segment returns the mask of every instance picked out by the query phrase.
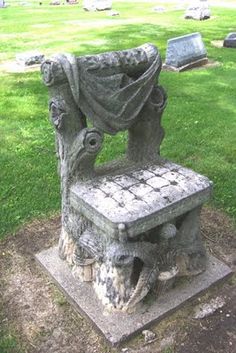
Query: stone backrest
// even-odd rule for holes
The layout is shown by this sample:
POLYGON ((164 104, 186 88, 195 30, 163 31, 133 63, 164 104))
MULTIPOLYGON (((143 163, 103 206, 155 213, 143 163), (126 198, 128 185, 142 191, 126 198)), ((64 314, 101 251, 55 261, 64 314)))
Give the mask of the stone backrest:
POLYGON ((123 130, 129 130, 127 157, 132 162, 142 163, 152 160, 157 160, 160 146, 164 133, 160 123, 162 113, 166 103, 166 95, 163 89, 157 85, 158 76, 161 69, 161 58, 156 48, 152 44, 147 44, 135 49, 89 56, 77 57, 70 55, 57 55, 49 61, 45 61, 42 68, 44 82, 50 88, 51 94, 50 108, 52 120, 58 134, 59 154, 63 144, 63 153, 67 150, 66 160, 75 167, 75 163, 79 170, 76 174, 76 178, 92 177, 91 154, 96 155, 100 150, 104 133, 113 134, 123 130), (85 166, 86 156, 80 157, 81 151, 77 143, 84 144, 84 154, 88 148, 87 166, 85 166), (88 120, 92 123, 93 128, 87 128, 88 120))

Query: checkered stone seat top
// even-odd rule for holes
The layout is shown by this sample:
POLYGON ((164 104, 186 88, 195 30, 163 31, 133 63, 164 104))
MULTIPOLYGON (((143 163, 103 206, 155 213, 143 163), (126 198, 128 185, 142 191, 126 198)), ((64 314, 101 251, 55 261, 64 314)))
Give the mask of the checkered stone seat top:
POLYGON ((95 223, 99 228, 114 235, 117 233, 120 224, 124 224, 130 237, 135 236, 176 217, 202 204, 209 199, 211 188, 211 183, 209 179, 188 169, 168 161, 164 161, 160 164, 156 165, 150 165, 115 175, 107 175, 88 181, 80 181, 71 188, 70 196, 73 207, 95 223))

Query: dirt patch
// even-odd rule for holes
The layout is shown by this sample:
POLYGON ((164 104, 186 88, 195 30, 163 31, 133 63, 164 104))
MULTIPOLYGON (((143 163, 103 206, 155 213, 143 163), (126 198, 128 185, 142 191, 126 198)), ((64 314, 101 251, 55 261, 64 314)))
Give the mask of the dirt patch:
POLYGON ((235 227, 232 221, 224 214, 222 212, 205 208, 202 213, 201 219, 202 231, 202 235, 206 243, 206 247, 210 253, 226 263, 235 271, 236 269, 236 255, 235 251, 236 247, 236 232, 235 227))
MULTIPOLYGON (((0 301, 2 321, 0 325, 0 330, 14 332, 19 340, 24 352, 31 353, 68 353, 119 352, 136 353, 147 352, 152 353, 163 352, 194 353, 202 352, 233 353, 236 343, 236 283, 235 279, 228 280, 225 284, 212 289, 203 297, 185 305, 182 309, 152 328, 158 338, 151 344, 145 344, 142 334, 118 349, 108 347, 102 337, 96 333, 93 329, 68 303, 49 278, 35 262, 34 254, 53 245, 57 241, 60 228, 60 218, 56 217, 46 221, 36 221, 25 227, 15 235, 0 243, 0 290, 2 294, 0 301), (226 303, 224 307, 216 311, 212 316, 199 320, 193 320, 194 307, 201 302, 207 302, 211 297, 222 296, 226 303)), ((221 212, 208 209, 204 209, 202 216, 202 231, 208 250, 214 255, 228 263, 232 268, 236 268, 235 249, 236 232, 230 220, 221 212)))

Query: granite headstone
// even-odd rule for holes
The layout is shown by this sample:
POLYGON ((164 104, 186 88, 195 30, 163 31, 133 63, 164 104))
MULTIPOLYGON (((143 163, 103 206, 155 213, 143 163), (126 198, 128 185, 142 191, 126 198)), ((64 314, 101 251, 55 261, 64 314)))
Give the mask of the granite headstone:
POLYGON ((224 40, 223 46, 225 47, 232 48, 236 48, 236 32, 232 32, 234 33, 229 33, 224 40))
POLYGON ((2 8, 6 7, 5 2, 4 0, 0 0, 0 8, 2 8))
POLYGON ((50 2, 50 5, 55 6, 59 6, 61 4, 60 1, 56 0, 54 0, 50 2))
POLYGON ((41 64, 44 60, 44 55, 38 51, 28 51, 30 52, 20 53, 16 55, 16 60, 18 64, 22 65, 29 66, 37 64, 41 64))
POLYGON ((83 2, 83 6, 84 10, 89 11, 99 11, 110 10, 112 7, 112 0, 84 0, 83 2))
POLYGON ((208 59, 207 58, 207 53, 200 33, 194 33, 174 38, 168 40, 167 44, 166 59, 164 67, 176 69, 178 71, 182 71, 185 69, 191 68, 193 66, 200 66, 207 63, 208 59))
POLYGON ((191 2, 189 6, 186 11, 185 15, 185 19, 204 20, 209 19, 211 16, 211 14, 209 6, 207 0, 196 0, 191 2))
POLYGON ((118 16, 121 14, 117 11, 115 10, 109 10, 107 13, 108 16, 113 16, 111 17, 118 16))
POLYGON ((71 5, 75 5, 79 3, 78 2, 77 0, 67 0, 67 2, 66 0, 67 4, 71 5))

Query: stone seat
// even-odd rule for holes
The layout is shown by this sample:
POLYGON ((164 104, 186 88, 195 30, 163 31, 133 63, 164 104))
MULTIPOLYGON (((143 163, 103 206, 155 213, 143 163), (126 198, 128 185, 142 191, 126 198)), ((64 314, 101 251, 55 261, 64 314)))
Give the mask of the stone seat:
POLYGON ((119 230, 124 227, 130 237, 136 236, 187 212, 201 205, 208 200, 211 192, 211 183, 209 179, 191 170, 165 160, 158 164, 151 164, 115 175, 108 175, 97 178, 90 181, 80 181, 71 187, 70 196, 72 206, 95 224, 99 228, 112 236, 116 236, 119 230))

